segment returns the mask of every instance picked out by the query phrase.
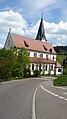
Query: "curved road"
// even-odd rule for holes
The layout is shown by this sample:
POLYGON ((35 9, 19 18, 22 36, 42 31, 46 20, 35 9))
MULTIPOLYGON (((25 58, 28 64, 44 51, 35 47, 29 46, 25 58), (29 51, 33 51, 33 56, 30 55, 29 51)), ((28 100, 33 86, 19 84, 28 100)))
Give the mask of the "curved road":
POLYGON ((67 88, 63 88, 63 90, 61 86, 61 88, 54 87, 52 86, 52 82, 51 77, 49 80, 48 78, 46 79, 43 78, 39 80, 38 79, 22 80, 8 82, 0 84, 0 119, 67 119, 67 88), (35 110, 35 114, 34 116, 34 112, 35 110), (32 111, 33 108, 33 113, 32 111))

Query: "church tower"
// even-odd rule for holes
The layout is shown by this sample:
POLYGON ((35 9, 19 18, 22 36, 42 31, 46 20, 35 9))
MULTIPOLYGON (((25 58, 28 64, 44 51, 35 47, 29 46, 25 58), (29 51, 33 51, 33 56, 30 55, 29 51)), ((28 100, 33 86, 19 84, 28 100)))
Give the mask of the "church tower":
POLYGON ((43 21, 43 12, 42 14, 41 20, 40 24, 37 35, 35 40, 38 40, 43 41, 41 40, 46 41, 47 41, 45 34, 44 26, 43 21))

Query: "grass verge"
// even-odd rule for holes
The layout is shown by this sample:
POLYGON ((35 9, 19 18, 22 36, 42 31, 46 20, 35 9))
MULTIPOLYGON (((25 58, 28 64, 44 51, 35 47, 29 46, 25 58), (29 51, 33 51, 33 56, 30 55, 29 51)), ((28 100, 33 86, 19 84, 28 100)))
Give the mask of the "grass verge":
POLYGON ((64 76, 61 76, 57 78, 53 81, 53 85, 56 86, 67 86, 67 75, 62 75, 64 76))

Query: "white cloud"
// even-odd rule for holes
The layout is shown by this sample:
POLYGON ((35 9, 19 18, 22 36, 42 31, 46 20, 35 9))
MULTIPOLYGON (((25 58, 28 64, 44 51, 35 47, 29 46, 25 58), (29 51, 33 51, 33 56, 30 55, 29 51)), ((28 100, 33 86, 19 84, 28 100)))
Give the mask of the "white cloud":
POLYGON ((28 24, 27 24, 26 20, 22 17, 22 15, 17 12, 15 12, 11 10, 10 11, 6 11, 0 12, 0 31, 8 31, 9 28, 11 28, 13 33, 14 32, 21 34, 24 34, 27 29, 28 24))
POLYGON ((4 47, 4 45, 2 44, 0 44, 0 49, 4 47))
MULTIPOLYGON (((30 25, 30 28, 27 22, 20 13, 12 11, 11 9, 10 11, 6 11, 0 12, 0 47, 2 47, 4 42, 5 42, 6 38, 9 28, 11 28, 13 33, 16 33, 20 35, 24 35, 35 38, 39 27, 40 21, 40 20, 34 24, 30 25)), ((52 23, 44 21, 44 24, 45 32, 48 42, 49 42, 55 45, 61 44, 63 45, 67 45, 67 22, 60 21, 59 23, 52 23)))

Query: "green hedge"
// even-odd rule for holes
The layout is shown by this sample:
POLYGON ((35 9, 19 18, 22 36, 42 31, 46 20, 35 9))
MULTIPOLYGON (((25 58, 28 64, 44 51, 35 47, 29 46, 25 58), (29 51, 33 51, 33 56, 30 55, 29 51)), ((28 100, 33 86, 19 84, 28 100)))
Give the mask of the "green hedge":
POLYGON ((64 76, 61 76, 57 78, 53 81, 54 86, 67 86, 67 75, 62 75, 64 76))

